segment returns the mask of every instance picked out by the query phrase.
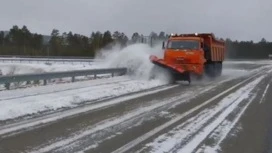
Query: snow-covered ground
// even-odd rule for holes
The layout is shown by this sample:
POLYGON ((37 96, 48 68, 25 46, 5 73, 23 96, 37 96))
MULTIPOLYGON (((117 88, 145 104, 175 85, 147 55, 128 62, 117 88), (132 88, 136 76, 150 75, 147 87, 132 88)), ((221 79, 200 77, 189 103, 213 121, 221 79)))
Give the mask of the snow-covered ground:
POLYGON ((83 103, 88 102, 110 98, 134 92, 137 92, 166 84, 159 80, 148 81, 146 80, 135 80, 124 76, 122 77, 117 77, 105 79, 101 79, 89 81, 80 82, 65 84, 52 85, 30 88, 15 90, 4 91, 0 92, 0 120, 10 119, 31 114, 34 114, 46 111, 54 111, 63 108, 70 108, 75 107, 83 103))

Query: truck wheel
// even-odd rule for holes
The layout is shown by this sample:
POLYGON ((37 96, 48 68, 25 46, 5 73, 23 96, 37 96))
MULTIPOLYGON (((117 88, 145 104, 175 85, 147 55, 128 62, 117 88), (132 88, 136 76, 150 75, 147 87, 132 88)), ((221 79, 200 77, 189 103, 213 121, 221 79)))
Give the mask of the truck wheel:
POLYGON ((205 66, 205 70, 208 77, 212 78, 216 76, 216 67, 215 63, 210 63, 206 65, 205 66))
POLYGON ((191 78, 189 72, 188 75, 188 83, 191 84, 191 78))
POLYGON ((215 75, 216 77, 221 76, 222 72, 222 63, 218 62, 220 63, 215 63, 215 72, 216 70, 215 75))

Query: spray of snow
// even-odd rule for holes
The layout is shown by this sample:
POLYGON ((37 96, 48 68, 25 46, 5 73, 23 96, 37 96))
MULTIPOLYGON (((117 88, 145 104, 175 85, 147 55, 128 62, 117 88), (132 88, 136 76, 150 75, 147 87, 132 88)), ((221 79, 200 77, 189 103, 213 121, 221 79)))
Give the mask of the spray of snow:
MULTIPOLYGON (((101 50, 99 54, 97 55, 96 59, 103 60, 104 62, 104 66, 107 67, 126 67, 128 70, 128 74, 132 77, 140 79, 149 79, 151 75, 153 66, 154 68, 154 64, 150 62, 149 57, 151 55, 155 55, 161 58, 162 58, 163 54, 163 50, 162 50, 160 45, 159 45, 152 47, 146 44, 134 44, 126 47, 122 49, 121 50, 119 46, 114 47, 110 50, 101 50)), ((163 81, 167 81, 168 79, 167 74, 166 72, 162 70, 155 74, 157 78, 163 81)))

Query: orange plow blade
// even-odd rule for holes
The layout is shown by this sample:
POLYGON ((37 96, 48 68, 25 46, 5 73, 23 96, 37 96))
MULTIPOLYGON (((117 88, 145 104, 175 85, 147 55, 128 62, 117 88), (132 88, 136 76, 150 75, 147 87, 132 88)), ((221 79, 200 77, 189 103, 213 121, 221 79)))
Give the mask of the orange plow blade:
POLYGON ((186 71, 180 66, 176 66, 169 64, 166 63, 163 59, 159 59, 159 58, 153 55, 152 54, 149 58, 152 63, 161 67, 163 67, 169 69, 178 73, 183 73, 186 71))

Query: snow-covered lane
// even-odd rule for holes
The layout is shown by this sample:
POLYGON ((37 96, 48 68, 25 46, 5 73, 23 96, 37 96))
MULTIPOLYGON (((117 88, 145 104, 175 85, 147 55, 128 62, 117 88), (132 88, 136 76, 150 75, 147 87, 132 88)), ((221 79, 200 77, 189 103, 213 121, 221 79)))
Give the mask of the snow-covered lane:
POLYGON ((106 84, 103 79, 99 80, 95 80, 97 85, 91 81, 87 81, 68 84, 47 86, 40 87, 36 87, 25 89, 18 90, 18 96, 12 91, 1 92, 2 97, 0 103, 1 106, 0 111, 0 120, 5 120, 19 117, 31 114, 34 114, 45 111, 53 111, 61 108, 68 107, 76 107, 84 102, 98 100, 100 99, 114 97, 130 93, 152 88, 159 86, 164 85, 164 83, 158 80, 149 81, 145 80, 137 80, 129 79, 125 77, 121 77, 121 80, 113 81, 116 79, 106 79, 106 84))
MULTIPOLYGON (((51 151, 57 149, 56 153, 57 152, 72 152, 79 151, 76 149, 87 149, 83 148, 84 144, 91 144, 96 143, 90 148, 94 148, 107 139, 116 136, 116 133, 121 133, 126 130, 132 127, 140 124, 146 119, 153 116, 156 113, 160 112, 166 108, 169 108, 179 104, 187 102, 189 99, 193 98, 195 93, 201 94, 210 90, 216 86, 212 84, 211 85, 204 87, 199 88, 195 90, 188 90, 183 94, 176 97, 152 101, 152 105, 143 106, 138 108, 134 110, 126 113, 119 116, 107 119, 96 124, 86 128, 69 137, 44 146, 44 144, 34 149, 33 152, 46 152, 51 151), (103 134, 101 139, 97 133, 102 131, 110 132, 109 133, 108 137, 104 138, 103 137, 107 134, 103 134), (111 133, 114 135, 109 134, 111 133)), ((165 88, 172 88, 171 86, 165 88)))
POLYGON ((219 152, 220 148, 220 145, 225 138, 227 137, 230 132, 235 126, 248 107, 252 102, 256 95, 252 95, 254 96, 251 96, 247 104, 242 108, 236 108, 238 112, 238 114, 234 114, 233 120, 229 120, 227 119, 222 122, 221 123, 210 135, 208 138, 209 140, 213 140, 211 144, 207 145, 203 144, 205 145, 200 146, 196 153, 208 152, 211 153, 219 152))
POLYGON ((12 134, 9 135, 17 134, 26 131, 23 129, 27 129, 29 130, 33 128, 37 128, 42 125, 72 116, 78 114, 86 112, 104 108, 130 100, 140 97, 170 89, 175 87, 177 86, 165 86, 160 88, 148 91, 142 92, 137 93, 116 98, 109 100, 110 101, 96 103, 92 105, 87 105, 83 107, 78 107, 61 112, 57 112, 52 114, 46 115, 36 118, 32 118, 28 120, 24 120, 20 122, 15 122, 17 123, 7 125, 0 128, 0 135, 4 135, 10 133, 12 134), (10 132, 14 132, 16 133, 12 133, 10 132), (39 126, 37 127, 34 126, 39 126))
MULTIPOLYGON (((252 91, 260 82, 264 77, 260 77, 233 93, 228 96, 220 101, 215 107, 204 110, 197 115, 188 120, 182 124, 176 127, 169 132, 159 136, 152 142, 147 144, 144 149, 150 148, 152 152, 160 153, 158 152, 169 152, 176 151, 182 153, 193 152, 212 131, 224 121, 226 120, 226 117, 236 109, 240 103, 251 98, 252 91)), ((249 99, 249 104, 251 101, 249 99)))

